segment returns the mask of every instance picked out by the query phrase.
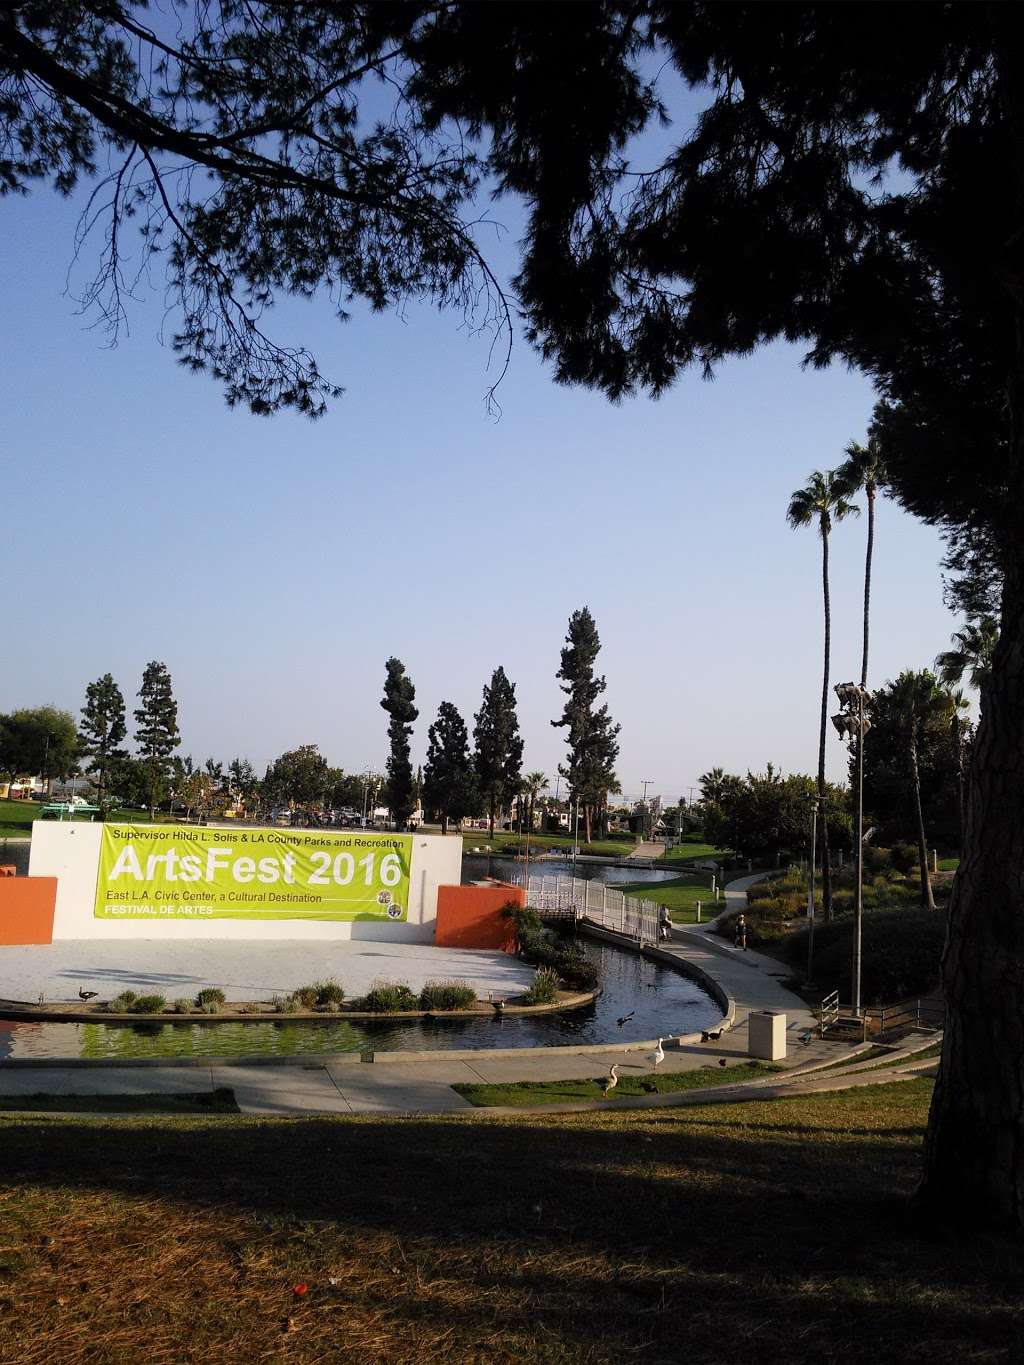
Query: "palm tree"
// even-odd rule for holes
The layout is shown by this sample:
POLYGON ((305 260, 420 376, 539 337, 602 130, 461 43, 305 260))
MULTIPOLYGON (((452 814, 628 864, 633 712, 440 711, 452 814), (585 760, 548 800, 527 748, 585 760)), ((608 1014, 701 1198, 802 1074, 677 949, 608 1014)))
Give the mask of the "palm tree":
POLYGON ((910 778, 913 788, 917 823, 922 905, 934 911, 935 907, 928 864, 926 840, 921 799, 918 753, 918 733, 923 724, 933 717, 948 718, 953 708, 949 693, 942 688, 937 678, 928 669, 917 672, 907 670, 900 674, 893 685, 893 699, 905 735, 910 778))
POLYGON ((998 624, 992 616, 983 616, 975 623, 969 623, 961 630, 954 633, 952 639, 956 647, 938 655, 935 662, 940 681, 948 687, 957 687, 966 674, 971 686, 980 692, 984 691, 990 679, 993 658, 999 634, 998 624))
POLYGON ((787 520, 794 529, 817 524, 822 546, 822 573, 824 616, 824 661, 819 740, 819 756, 817 781, 822 830, 822 902, 824 915, 827 920, 832 918, 831 880, 829 860, 828 826, 826 815, 825 749, 828 719, 831 617, 829 582, 829 535, 833 524, 859 512, 859 508, 848 501, 846 485, 832 472, 815 471, 810 477, 806 486, 792 494, 787 511, 787 520))
POLYGON ((970 704, 962 690, 952 690, 947 692, 950 715, 950 742, 957 768, 958 792, 958 812, 961 846, 963 840, 965 808, 966 760, 970 745, 972 730, 971 724, 967 716, 970 704))
POLYGON ((865 562, 862 663, 860 684, 865 688, 867 684, 871 580, 874 534, 875 502, 878 486, 884 482, 886 470, 876 437, 870 437, 864 447, 853 441, 846 446, 846 459, 835 473, 848 497, 862 490, 866 494, 867 510, 867 542, 865 562))
POLYGON ((534 813, 535 803, 540 792, 548 788, 550 783, 542 771, 534 771, 526 774, 523 779, 523 788, 528 800, 527 813, 527 827, 530 832, 534 827, 534 813))

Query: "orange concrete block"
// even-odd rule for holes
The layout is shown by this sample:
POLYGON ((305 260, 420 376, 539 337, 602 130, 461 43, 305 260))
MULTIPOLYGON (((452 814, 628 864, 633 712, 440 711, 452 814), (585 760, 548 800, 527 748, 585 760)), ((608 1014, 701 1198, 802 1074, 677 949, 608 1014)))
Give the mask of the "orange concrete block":
POLYGON ((500 912, 510 901, 520 906, 525 904, 525 889, 509 884, 498 883, 479 886, 443 886, 438 888, 437 919, 434 939, 438 946, 499 950, 510 953, 516 952, 514 923, 500 912))
POLYGON ((0 946, 51 944, 57 883, 56 877, 17 877, 0 880, 0 946))

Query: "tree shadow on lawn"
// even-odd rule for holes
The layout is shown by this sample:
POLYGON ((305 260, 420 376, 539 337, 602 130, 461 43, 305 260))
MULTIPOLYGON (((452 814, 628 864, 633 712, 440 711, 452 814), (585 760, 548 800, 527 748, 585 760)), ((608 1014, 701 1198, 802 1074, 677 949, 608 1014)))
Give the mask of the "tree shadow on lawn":
POLYGON ((348 1120, 2 1123, 4 1203, 28 1250, 16 1301, 32 1351, 19 1350, 20 1362, 67 1357, 67 1344, 23 1276, 88 1277, 70 1319, 78 1332, 128 1295, 125 1276, 156 1286, 162 1314, 147 1330, 171 1355, 184 1339, 224 1358, 265 1357, 294 1282, 309 1282, 311 1295, 297 1307, 299 1335, 285 1334, 273 1359, 489 1359, 620 1360, 641 1351, 645 1361, 815 1360, 874 1361, 887 1358, 1004 1360, 1024 1322, 1021 1249, 1001 1241, 922 1240, 904 1217, 903 1198, 915 1185, 927 1083, 892 1086, 896 1115, 857 1095, 838 1106, 834 1095, 801 1100, 805 1127, 770 1103, 701 1110, 505 1120, 348 1120), (175 1280, 159 1257, 176 1228, 187 1267, 188 1304, 174 1308, 175 1280), (35 1265, 32 1250, 55 1219, 47 1264, 35 1265), (60 1263, 81 1237, 89 1271, 60 1263))

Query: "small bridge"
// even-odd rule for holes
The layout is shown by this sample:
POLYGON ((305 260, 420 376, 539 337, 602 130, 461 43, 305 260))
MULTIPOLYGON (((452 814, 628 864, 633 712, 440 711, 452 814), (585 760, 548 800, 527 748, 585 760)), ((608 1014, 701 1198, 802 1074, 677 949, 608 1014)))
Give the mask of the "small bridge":
POLYGON ((603 883, 576 878, 532 876, 519 878, 516 882, 526 890, 526 903, 544 918, 575 921, 583 920, 634 938, 641 943, 658 941, 660 908, 656 902, 626 895, 603 883))

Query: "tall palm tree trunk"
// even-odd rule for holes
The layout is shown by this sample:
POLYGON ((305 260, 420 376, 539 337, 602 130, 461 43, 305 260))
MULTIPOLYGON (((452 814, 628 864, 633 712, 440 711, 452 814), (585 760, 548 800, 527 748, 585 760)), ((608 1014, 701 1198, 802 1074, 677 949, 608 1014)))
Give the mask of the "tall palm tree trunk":
POLYGON ((824 918, 827 922, 832 919, 832 898, 830 856, 826 807, 825 758, 828 712, 828 700, 830 665, 831 614, 830 609, 828 532, 822 523, 822 570, 824 617, 824 663, 819 742, 818 771, 817 778, 820 816, 821 820, 822 878, 822 905, 824 918))
POLYGON ((861 686, 866 688, 869 650, 869 631, 871 576, 873 552, 875 491, 874 487, 870 482, 865 486, 868 514, 867 546, 866 550, 864 599, 861 686))
POLYGON ((921 882, 921 890, 922 906, 932 910, 936 909, 933 895, 927 857, 927 849, 920 789, 919 769, 916 739, 916 721, 912 721, 912 727, 910 732, 909 749, 910 766, 913 783, 918 830, 918 845, 921 882))

